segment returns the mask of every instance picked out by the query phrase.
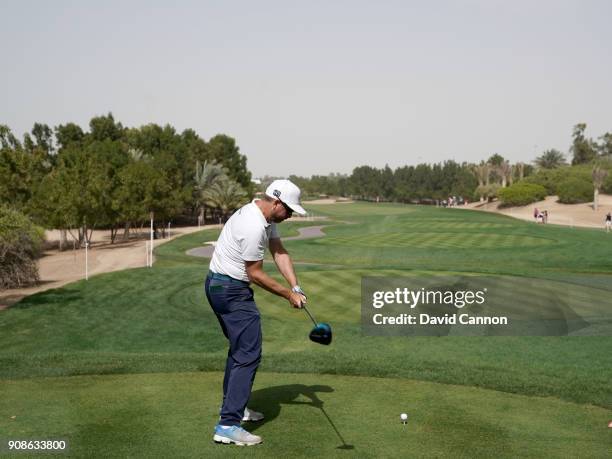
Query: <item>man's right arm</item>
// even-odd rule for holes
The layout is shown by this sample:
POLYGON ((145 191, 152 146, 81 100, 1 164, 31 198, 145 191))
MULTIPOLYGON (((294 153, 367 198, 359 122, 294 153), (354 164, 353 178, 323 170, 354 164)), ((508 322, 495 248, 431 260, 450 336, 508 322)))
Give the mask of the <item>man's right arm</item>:
POLYGON ((287 299, 294 308, 301 308, 306 299, 303 296, 290 290, 279 283, 263 271, 263 260, 259 260, 257 261, 245 261, 246 271, 250 281, 270 292, 287 299))

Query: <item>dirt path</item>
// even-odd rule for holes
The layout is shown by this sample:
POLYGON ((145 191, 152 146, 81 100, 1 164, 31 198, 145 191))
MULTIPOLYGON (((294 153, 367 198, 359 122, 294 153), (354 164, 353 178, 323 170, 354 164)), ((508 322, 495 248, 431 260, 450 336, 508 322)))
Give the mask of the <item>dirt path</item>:
MULTIPOLYGON (((81 249, 64 251, 52 250, 45 251, 39 262, 40 283, 33 287, 0 291, 0 310, 5 309, 29 295, 50 289, 57 288, 85 277, 85 251, 81 249)), ((146 258, 146 240, 145 238, 110 244, 110 231, 94 231, 92 238, 92 246, 88 253, 89 276, 103 273, 145 266, 146 258)), ((165 239, 154 240, 154 247, 162 244, 182 235, 205 229, 219 227, 219 225, 209 225, 200 227, 191 227, 171 228, 170 236, 165 239)), ((59 231, 50 231, 46 233, 47 241, 53 241, 59 239, 59 231)))

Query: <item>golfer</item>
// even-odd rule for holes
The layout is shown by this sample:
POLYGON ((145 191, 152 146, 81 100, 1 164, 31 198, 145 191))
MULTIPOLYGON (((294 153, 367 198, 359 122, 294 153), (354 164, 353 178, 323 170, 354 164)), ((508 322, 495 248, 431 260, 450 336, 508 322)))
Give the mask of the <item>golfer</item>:
POLYGON ((261 359, 262 337, 259 311, 254 299, 254 293, 250 286, 251 282, 275 294, 286 298, 293 307, 300 309, 307 299, 298 284, 290 256, 282 245, 276 225, 291 216, 293 212, 305 215, 306 211, 300 205, 300 189, 288 180, 276 180, 267 188, 263 199, 256 199, 236 211, 224 226, 216 244, 205 283, 206 296, 229 343, 223 386, 223 399, 219 422, 215 428, 213 440, 219 443, 234 443, 238 445, 252 445, 261 443, 261 437, 251 434, 240 426, 241 421, 261 421, 264 415, 248 409, 247 405, 258 365, 261 359), (264 250, 267 246, 270 251, 278 269, 286 280, 290 288, 283 286, 263 271, 264 250))

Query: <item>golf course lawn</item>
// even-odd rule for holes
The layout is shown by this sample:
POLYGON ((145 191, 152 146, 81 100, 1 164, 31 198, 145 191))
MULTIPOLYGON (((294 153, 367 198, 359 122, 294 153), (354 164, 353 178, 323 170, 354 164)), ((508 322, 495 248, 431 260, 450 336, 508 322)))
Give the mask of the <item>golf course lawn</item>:
MULTIPOLYGON (((283 236, 296 235, 299 226, 326 225, 322 238, 286 241, 314 316, 333 326, 334 339, 330 347, 320 346, 307 340, 312 324, 303 312, 290 308, 286 301, 255 287, 264 332, 264 355, 250 405, 264 412, 267 420, 251 430, 263 436, 265 444, 249 449, 249 454, 270 457, 378 457, 441 456, 462 457, 606 457, 612 448, 612 384, 612 321, 601 320, 597 336, 582 336, 580 331, 558 336, 365 336, 361 328, 361 281, 364 276, 488 275, 500 279, 516 302, 536 309, 542 301, 561 301, 581 314, 609 318, 612 293, 612 237, 600 231, 528 223, 502 216, 463 210, 387 204, 355 203, 306 207, 309 211, 330 217, 328 221, 285 222, 279 227, 283 236), (403 411, 410 417, 405 426, 398 419, 403 411), (341 449, 343 439, 351 448, 341 449)), ((218 414, 222 376, 227 346, 202 290, 209 260, 186 255, 186 251, 216 239, 219 230, 207 230, 182 237, 157 248, 155 267, 105 274, 31 296, 0 314, 0 438, 66 438, 74 456, 143 457, 199 457, 244 455, 243 449, 212 444, 212 430, 218 414)), ((265 270, 280 279, 269 259, 265 270)))
MULTIPOLYGON (((249 448, 249 455, 259 457, 290 457, 296 454, 318 457, 339 456, 380 457, 387 456, 511 457, 521 456, 540 457, 560 456, 579 457, 585 454, 602 457, 609 453, 608 409, 570 403, 551 398, 528 397, 481 389, 400 379, 261 372, 257 377, 250 405, 267 413, 267 422, 249 425, 252 431, 264 437, 264 445, 249 448), (405 425, 398 421, 400 412, 406 412, 409 418, 405 425)), ((0 410, 9 415, 0 419, 0 430, 12 438, 31 438, 39 436, 68 439, 71 454, 78 456, 116 456, 183 457, 193 455, 201 457, 220 457, 244 454, 239 448, 211 443, 211 427, 215 424, 221 372, 145 374, 43 378, 20 381, 4 381, 0 410)))

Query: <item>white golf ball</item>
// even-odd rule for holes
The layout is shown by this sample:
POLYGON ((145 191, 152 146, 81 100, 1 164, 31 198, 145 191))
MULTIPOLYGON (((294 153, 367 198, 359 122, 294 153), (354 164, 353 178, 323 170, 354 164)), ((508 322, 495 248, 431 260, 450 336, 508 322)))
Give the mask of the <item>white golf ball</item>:
POLYGON ((406 413, 402 413, 400 416, 401 421, 406 421, 408 419, 408 415, 406 413))

